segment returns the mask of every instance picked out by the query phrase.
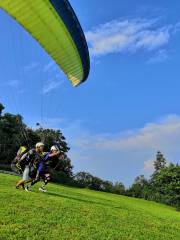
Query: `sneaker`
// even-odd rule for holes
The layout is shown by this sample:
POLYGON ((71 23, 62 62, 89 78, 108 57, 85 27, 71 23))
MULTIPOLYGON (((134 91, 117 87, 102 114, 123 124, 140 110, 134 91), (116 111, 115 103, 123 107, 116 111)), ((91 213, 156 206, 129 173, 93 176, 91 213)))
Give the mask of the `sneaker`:
POLYGON ((45 188, 41 187, 40 186, 39 191, 43 192, 47 192, 45 188))
POLYGON ((33 192, 32 191, 31 187, 27 186, 25 187, 25 191, 29 192, 33 192))

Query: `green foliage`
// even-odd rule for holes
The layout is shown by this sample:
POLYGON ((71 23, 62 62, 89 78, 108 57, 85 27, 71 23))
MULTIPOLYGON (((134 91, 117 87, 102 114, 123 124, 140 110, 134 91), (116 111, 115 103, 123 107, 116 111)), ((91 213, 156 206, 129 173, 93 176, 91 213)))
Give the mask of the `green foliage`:
POLYGON ((3 109, 4 111, 4 106, 0 103, 0 116, 1 116, 3 109))
POLYGON ((92 189, 94 190, 107 192, 119 194, 124 194, 125 192, 125 188, 123 184, 119 182, 116 182, 114 185, 112 182, 103 180, 90 174, 91 173, 84 172, 80 172, 76 174, 73 179, 74 179, 74 185, 80 187, 92 189))
POLYGON ((76 181, 77 185, 77 186, 82 187, 88 187, 91 181, 92 181, 92 177, 93 177, 92 175, 86 172, 81 172, 77 173, 74 177, 74 181, 76 181))
POLYGON ((150 180, 150 184, 152 191, 152 195, 151 199, 152 199, 156 201, 161 202, 175 206, 179 207, 180 205, 180 166, 171 164, 170 165, 161 169, 157 175, 157 173, 152 175, 152 177, 150 180))
POLYGON ((0 240, 23 240, 27 239, 36 240, 80 240, 84 239, 91 240, 180 240, 180 214, 170 207, 165 205, 159 204, 141 199, 138 199, 85 189, 72 188, 56 184, 49 184, 47 187, 48 193, 40 193, 38 190, 40 184, 34 187, 32 193, 28 193, 22 190, 17 190, 13 187, 19 178, 10 175, 0 174, 0 197, 1 201, 0 208, 0 240))
POLYGON ((51 167, 55 168, 54 169, 52 173, 52 181, 59 183, 70 185, 73 185, 73 171, 72 173, 73 166, 72 166, 70 158, 66 157, 64 158, 66 159, 59 159, 57 164, 51 167))
POLYGON ((20 145, 24 140, 21 129, 23 124, 22 121, 22 117, 19 115, 15 115, 7 113, 6 113, 0 117, 0 137, 1 135, 0 142, 0 149, 1 147, 0 156, 0 162, 6 163, 10 163, 15 156, 16 154, 16 152, 20 145))
POLYGON ((119 182, 115 182, 114 186, 113 187, 113 191, 112 192, 116 194, 124 195, 125 193, 125 185, 124 187, 123 183, 119 182))
POLYGON ((154 201, 164 203, 169 205, 174 206, 178 209, 180 208, 180 167, 179 165, 175 165, 171 163, 168 167, 166 161, 163 155, 159 151, 156 156, 156 160, 154 162, 155 171, 154 172, 149 180, 146 180, 143 175, 140 176, 135 179, 135 181, 130 188, 126 191, 126 195, 134 197, 143 198, 154 201))
POLYGON ((128 196, 137 197, 141 198, 144 197, 145 194, 144 191, 146 188, 148 184, 148 182, 145 178, 144 175, 139 175, 141 176, 136 177, 135 181, 132 185, 127 191, 126 193, 128 196))
POLYGON ((155 171, 154 174, 155 174, 161 171, 161 169, 165 168, 166 164, 166 160, 161 152, 158 151, 156 156, 156 160, 154 162, 154 167, 155 171))
POLYGON ((66 142, 66 140, 64 136, 63 135, 60 130, 48 129, 40 128, 35 131, 35 132, 40 138, 43 143, 45 144, 46 148, 47 149, 49 150, 52 145, 56 145, 60 147, 60 149, 64 152, 68 152, 70 148, 68 146, 66 142))

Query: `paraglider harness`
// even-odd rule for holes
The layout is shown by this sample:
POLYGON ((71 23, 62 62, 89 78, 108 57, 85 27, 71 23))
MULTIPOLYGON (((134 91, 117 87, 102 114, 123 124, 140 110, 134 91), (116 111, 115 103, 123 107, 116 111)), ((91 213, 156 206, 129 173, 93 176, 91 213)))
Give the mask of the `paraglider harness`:
POLYGON ((43 156, 42 156, 35 151, 35 149, 32 149, 30 150, 26 147, 23 146, 18 150, 17 155, 13 161, 12 160, 11 166, 12 170, 17 173, 20 174, 22 174, 24 170, 26 165, 29 165, 31 170, 29 174, 31 176, 29 177, 34 177, 36 173, 38 165, 41 160, 43 156))
POLYGON ((58 158, 57 159, 55 166, 52 166, 52 162, 55 162, 49 159, 49 153, 44 153, 44 155, 42 157, 40 162, 38 163, 37 168, 37 172, 36 176, 31 185, 33 185, 37 183, 37 182, 41 180, 39 179, 43 179, 43 180, 45 184, 45 185, 49 182, 52 177, 53 176, 51 176, 53 172, 51 171, 55 170, 59 163, 58 158))
POLYGON ((45 184, 46 185, 49 181, 51 179, 50 174, 50 168, 48 160, 49 156, 49 153, 45 153, 45 151, 41 156, 40 162, 39 160, 36 166, 37 167, 36 170, 36 175, 34 179, 31 184, 31 186, 32 186, 38 182, 41 180, 39 179, 43 179, 43 180, 45 184))
POLYGON ((42 153, 38 153, 34 150, 36 149, 32 149, 28 151, 27 154, 23 160, 21 159, 24 165, 29 165, 30 170, 29 175, 29 177, 34 178, 36 177, 37 170, 40 162, 41 162, 43 157, 43 153, 41 154, 42 153))

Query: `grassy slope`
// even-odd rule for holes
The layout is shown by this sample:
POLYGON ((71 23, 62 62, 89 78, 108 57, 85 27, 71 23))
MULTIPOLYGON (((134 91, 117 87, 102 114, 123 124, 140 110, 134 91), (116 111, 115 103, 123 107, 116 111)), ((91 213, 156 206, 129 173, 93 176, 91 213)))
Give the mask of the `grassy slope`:
POLYGON ((92 191, 84 189, 71 188, 59 185, 51 184, 48 186, 49 193, 39 193, 36 185, 33 193, 28 193, 22 190, 15 190, 14 185, 18 177, 2 174, 0 174, 0 240, 21 239, 42 240, 51 239, 55 240, 66 239, 85 239, 106 240, 110 239, 115 240, 132 240, 140 239, 149 240, 165 240, 180 240, 180 213, 176 212, 173 208, 163 205, 138 199, 129 198, 111 194, 92 191))

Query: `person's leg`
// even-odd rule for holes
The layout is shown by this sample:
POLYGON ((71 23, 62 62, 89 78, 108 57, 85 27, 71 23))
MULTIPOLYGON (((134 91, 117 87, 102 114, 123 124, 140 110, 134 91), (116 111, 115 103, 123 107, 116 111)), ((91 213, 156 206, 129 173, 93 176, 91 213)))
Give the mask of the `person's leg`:
POLYGON ((35 184, 40 181, 40 173, 38 169, 35 179, 32 180, 31 185, 32 186, 35 184))
POLYGON ((23 172, 23 177, 16 185, 17 190, 20 186, 21 187, 24 189, 24 185, 25 183, 29 178, 29 166, 26 166, 23 172))
POLYGON ((29 192, 30 191, 32 191, 30 187, 27 185, 25 187, 25 184, 27 184, 33 181, 32 176, 31 178, 30 173, 31 171, 30 166, 26 166, 24 172, 23 171, 23 176, 24 184, 23 182, 24 186, 24 189, 29 192))
POLYGON ((42 176, 43 176, 44 168, 43 162, 41 162, 38 167, 35 179, 32 181, 31 186, 32 186, 38 182, 39 182, 42 176))
POLYGON ((24 186, 25 184, 24 188, 26 191, 29 190, 31 190, 29 185, 27 184, 30 183, 35 179, 30 178, 28 181, 25 181, 24 186))
POLYGON ((19 189, 21 186, 24 190, 24 184, 25 182, 22 178, 16 185, 16 189, 19 189))
MULTIPOLYGON (((31 165, 29 172, 29 180, 28 180, 24 183, 26 184, 33 182, 35 180, 37 172, 35 168, 32 166, 31 165)), ((28 186, 27 185, 27 187, 28 187, 28 186)))
POLYGON ((29 179, 29 180, 24 183, 26 184, 30 183, 35 179, 30 178, 32 179, 29 179))
POLYGON ((45 188, 48 183, 50 180, 50 175, 51 174, 48 173, 44 174, 43 179, 43 183, 41 187, 40 186, 39 191, 46 192, 46 189, 45 188))

